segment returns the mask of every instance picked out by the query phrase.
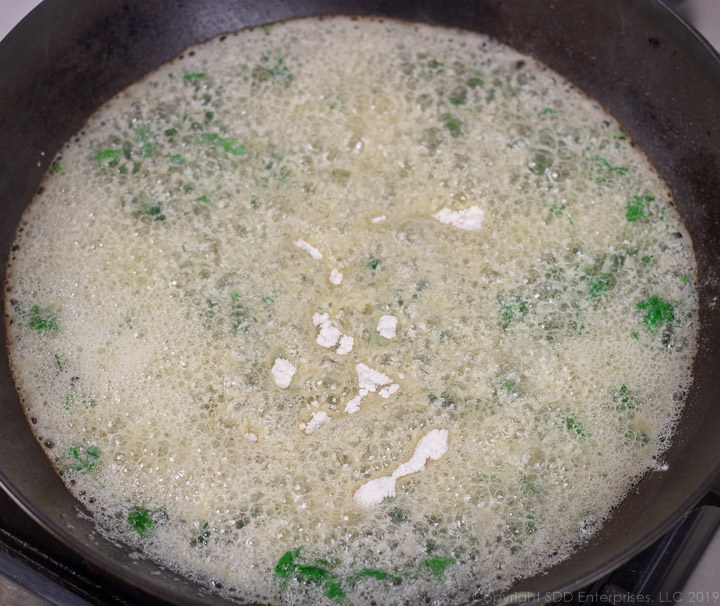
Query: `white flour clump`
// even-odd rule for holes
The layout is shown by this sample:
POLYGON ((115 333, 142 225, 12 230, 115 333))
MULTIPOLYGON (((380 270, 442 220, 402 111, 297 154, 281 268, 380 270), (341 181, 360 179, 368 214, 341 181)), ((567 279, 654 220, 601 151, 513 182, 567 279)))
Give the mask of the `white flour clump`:
POLYGON ((484 212, 478 206, 471 206, 470 208, 458 211, 455 211, 448 208, 443 208, 431 216, 439 221, 467 231, 472 231, 479 230, 482 226, 485 216, 484 212))
POLYGON ((392 379, 360 362, 355 368, 358 377, 359 389, 359 393, 346 404, 345 410, 348 414, 352 414, 356 412, 360 409, 360 404, 363 398, 376 391, 379 386, 386 386, 380 390, 379 395, 384 398, 387 398, 399 389, 399 385, 393 383, 392 379))
POLYGON ((347 335, 343 335, 340 339, 336 352, 339 355, 346 355, 351 352, 354 344, 354 338, 347 335))
POLYGON ((424 470, 427 459, 438 460, 448 451, 448 431, 444 429, 434 429, 427 433, 419 442, 410 460, 398 466, 391 476, 384 476, 370 481, 360 487, 354 494, 353 499, 355 503, 363 507, 370 507, 378 505, 386 498, 396 496, 396 482, 401 477, 424 470))
POLYGON ((278 387, 285 389, 290 385, 293 377, 296 372, 296 368, 288 360, 278 357, 275 361, 271 370, 275 382, 278 387))
POLYGON ((312 317, 313 324, 320 329, 316 339, 317 343, 326 348, 331 348, 337 346, 336 352, 340 355, 346 355, 351 352, 354 344, 354 338, 343 334, 331 321, 328 313, 322 314, 315 312, 312 317))
POLYGON ((334 268, 331 271, 330 278, 330 282, 336 285, 340 285, 342 283, 343 277, 343 273, 338 270, 334 268))
POLYGON ((315 260, 321 260, 323 257, 322 253, 316 248, 311 245, 302 239, 299 239, 294 242, 295 246, 300 248, 306 252, 315 260))
POLYGON ((305 434, 310 435, 317 431, 321 427, 327 424, 331 421, 331 417, 324 411, 317 411, 312 414, 311 419, 308 423, 301 423, 299 427, 305 434))
POLYGON ((334 326, 327 313, 323 314, 318 313, 314 313, 312 317, 313 324, 320 329, 316 339, 316 342, 323 347, 330 348, 337 345, 343 333, 338 328, 334 326))
POLYGON ((396 336, 396 332, 398 320, 398 318, 392 315, 383 315, 380 319, 377 328, 378 333, 382 336, 388 339, 392 339, 396 336))

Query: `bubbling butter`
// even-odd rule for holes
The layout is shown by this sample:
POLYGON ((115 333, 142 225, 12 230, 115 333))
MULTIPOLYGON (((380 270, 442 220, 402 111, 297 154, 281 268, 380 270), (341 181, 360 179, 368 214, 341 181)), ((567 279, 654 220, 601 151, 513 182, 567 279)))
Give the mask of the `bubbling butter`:
POLYGON ((101 532, 203 583, 244 599, 305 604, 465 603, 565 558, 596 530, 637 479, 661 458, 681 409, 695 349, 697 306, 693 249, 666 186, 616 122, 595 103, 537 62, 476 33, 386 21, 329 18, 288 22, 212 40, 157 70, 104 105, 63 149, 20 225, 9 266, 6 293, 10 360, 32 428, 73 493, 89 507, 101 532))

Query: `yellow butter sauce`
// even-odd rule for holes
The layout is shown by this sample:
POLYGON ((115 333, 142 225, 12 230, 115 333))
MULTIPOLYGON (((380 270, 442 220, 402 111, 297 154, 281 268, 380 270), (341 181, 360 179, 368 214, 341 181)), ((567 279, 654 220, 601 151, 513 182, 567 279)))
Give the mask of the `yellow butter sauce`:
POLYGON ((681 409, 695 346, 697 303, 693 249, 664 183, 611 117, 558 76, 530 59, 481 35, 420 25, 335 18, 289 22, 212 40, 146 77, 101 108, 54 162, 44 188, 25 214, 9 269, 7 291, 11 361, 32 426, 72 492, 90 508, 103 532, 202 582, 219 584, 232 596, 292 603, 456 603, 496 590, 567 556, 593 532, 643 472, 659 463, 681 409), (359 488, 409 462, 420 440, 434 430, 447 430, 447 451, 397 480, 394 494, 367 508, 352 500, 359 488), (359 364, 389 379, 362 395, 359 364), (333 329, 353 340, 350 352, 328 345, 333 329), (313 314, 328 314, 323 346, 313 314), (466 217, 460 226, 437 217, 466 217))

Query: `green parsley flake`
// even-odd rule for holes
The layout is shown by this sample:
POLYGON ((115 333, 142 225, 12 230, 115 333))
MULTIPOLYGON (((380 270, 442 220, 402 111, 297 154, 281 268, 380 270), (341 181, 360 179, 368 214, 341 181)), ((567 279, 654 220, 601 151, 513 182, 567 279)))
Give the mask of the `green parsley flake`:
POLYGON ((578 421, 572 416, 567 416, 564 420, 566 428, 570 431, 575 433, 581 437, 585 437, 585 433, 582 427, 578 421))
POLYGON ((646 195, 636 195, 626 203, 625 210, 626 208, 626 219, 630 222, 636 222, 648 219, 647 208, 647 203, 656 199, 654 196, 648 194, 646 195))
POLYGON ((648 330, 654 333, 658 327, 664 324, 673 322, 675 319, 674 309, 672 304, 660 298, 655 294, 648 299, 637 304, 637 309, 645 311, 643 322, 648 330))
POLYGON ((131 528, 143 538, 147 537, 155 530, 155 525, 152 519, 151 511, 142 507, 133 507, 127 517, 127 521, 131 528))
POLYGON ((93 160, 98 166, 105 167, 114 167, 118 163, 122 153, 120 149, 101 149, 96 151, 93 156, 93 160))
POLYGON ((429 570, 436 580, 441 581, 444 577, 445 570, 456 562, 455 558, 451 557, 437 557, 424 560, 423 566, 429 570))
POLYGON ((58 326, 55 312, 54 311, 35 305, 30 308, 31 316, 27 324, 32 328, 39 331, 51 330, 52 331, 57 331, 59 327, 58 326))

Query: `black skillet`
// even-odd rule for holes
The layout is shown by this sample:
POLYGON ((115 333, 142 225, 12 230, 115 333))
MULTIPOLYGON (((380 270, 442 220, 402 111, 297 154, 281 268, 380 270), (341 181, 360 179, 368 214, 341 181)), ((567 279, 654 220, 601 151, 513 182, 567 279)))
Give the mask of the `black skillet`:
MULTIPOLYGON (((98 106, 144 74, 178 55, 185 47, 224 32, 301 16, 332 14, 378 15, 479 30, 543 61, 606 106, 651 158, 674 192, 680 212, 692 236, 697 257, 701 323, 700 344, 686 408, 671 446, 664 457, 668 470, 648 473, 591 541, 571 557, 536 576, 517 583, 513 590, 541 595, 584 587, 653 542, 697 501, 720 471, 720 295, 718 264, 720 244, 720 61, 708 45, 659 2, 650 0, 328 0, 46 0, 0 44, 0 257, 8 256, 20 216, 38 188, 50 160, 98 106)), ((0 346, 0 480, 11 497, 39 523, 96 566, 143 590, 176 603, 226 603, 222 598, 173 573, 130 557, 131 549, 103 540, 55 473, 28 426, 9 373, 6 349, 0 346)), ((4 322, 0 340, 6 340, 4 322)))

